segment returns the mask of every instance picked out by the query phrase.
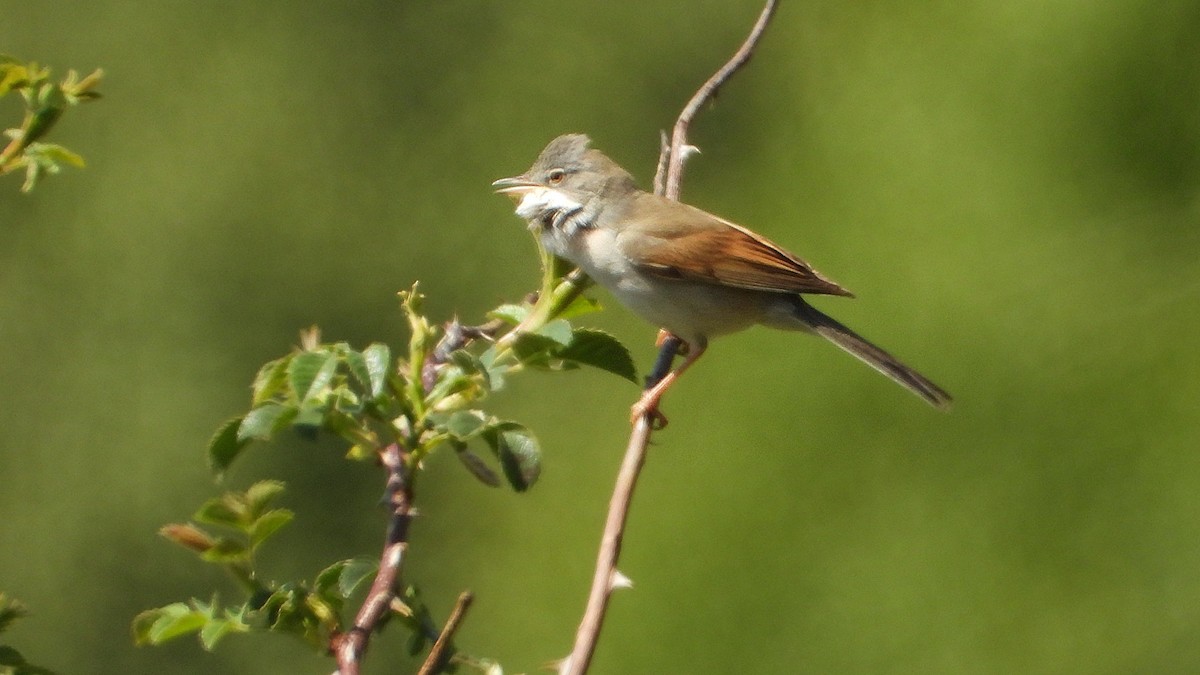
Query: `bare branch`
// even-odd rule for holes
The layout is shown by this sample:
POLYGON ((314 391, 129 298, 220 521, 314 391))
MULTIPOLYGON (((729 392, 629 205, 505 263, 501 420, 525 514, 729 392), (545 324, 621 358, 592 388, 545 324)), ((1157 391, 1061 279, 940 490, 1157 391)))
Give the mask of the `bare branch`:
MULTIPOLYGON (((655 419, 655 411, 648 411, 634 425, 611 498, 588 602, 578 630, 571 654, 559 664, 558 672, 567 675, 581 675, 587 672, 594 653, 611 594, 617 586, 628 586, 628 580, 617 571, 624 531, 636 484, 647 455, 647 449, 655 419)), ((665 134, 662 135, 659 161, 654 182, 654 192, 678 201, 683 167, 687 152, 687 133, 689 125, 702 106, 716 94, 717 89, 747 62, 773 15, 777 4, 777 0, 768 0, 750 34, 731 59, 703 84, 684 108, 676 122, 669 147, 665 134)), ((673 335, 664 341, 653 372, 647 379, 646 388, 650 389, 669 372, 674 358, 682 342, 673 335)))
POLYGON ((460 625, 473 599, 473 594, 468 591, 464 591, 459 595, 453 610, 424 663, 417 675, 435 675, 443 666, 454 634, 460 625))
POLYGON ((670 147, 664 194, 667 198, 678 201, 680 194, 683 166, 686 158, 687 134, 691 122, 702 106, 716 95, 718 89, 736 72, 748 62, 757 44, 774 14, 777 4, 777 0, 768 0, 757 21, 747 38, 731 59, 703 84, 684 108, 674 125, 670 147))

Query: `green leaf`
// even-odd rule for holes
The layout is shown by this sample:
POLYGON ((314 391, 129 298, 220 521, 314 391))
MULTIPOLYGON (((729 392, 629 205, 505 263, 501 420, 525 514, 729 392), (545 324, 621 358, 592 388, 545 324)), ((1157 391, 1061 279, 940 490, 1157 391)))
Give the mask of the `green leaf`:
POLYGON ((195 520, 208 524, 224 526, 241 530, 248 524, 246 505, 239 495, 231 493, 207 500, 193 516, 195 520))
POLYGON ((294 519, 294 513, 286 509, 274 509, 260 516, 252 525, 249 532, 251 550, 255 549, 264 541, 294 519))
POLYGON ((599 311, 603 308, 598 301, 592 298, 583 295, 579 295, 566 307, 557 314, 558 318, 564 319, 568 319, 599 311))
POLYGON ((482 411, 476 410, 463 410, 452 413, 443 426, 446 431, 458 440, 465 441, 477 435, 482 431, 488 420, 488 415, 482 411))
POLYGON ((253 514, 259 514, 277 497, 286 490, 286 483, 278 480, 261 480, 250 486, 244 493, 244 498, 253 514))
POLYGON ((465 374, 471 375, 476 374, 481 375, 487 388, 491 390, 490 375, 488 370, 479 358, 470 352, 464 349, 460 349, 453 352, 449 355, 449 360, 465 374))
POLYGON ((342 357, 350 373, 358 383, 369 390, 372 384, 370 372, 367 366, 366 360, 362 353, 352 350, 347 346, 342 357))
POLYGON ((530 310, 529 306, 512 304, 503 304, 487 313, 488 318, 499 319, 514 325, 518 324, 526 318, 530 310))
POLYGON ((229 420, 222 425, 210 440, 208 448, 208 457, 210 469, 219 475, 223 474, 242 451, 248 445, 249 440, 240 438, 239 433, 244 418, 239 416, 229 420))
POLYGON ((276 432, 286 427, 299 414, 295 406, 276 403, 268 403, 250 411, 242 420, 236 434, 237 441, 244 443, 254 440, 265 441, 270 440, 276 432))
POLYGON ((231 563, 248 561, 249 555, 249 549, 245 543, 227 538, 219 538, 211 548, 199 554, 201 559, 213 563, 231 563))
POLYGON ((61 163, 80 168, 84 168, 86 164, 82 156, 60 145, 41 143, 38 148, 38 152, 47 160, 56 163, 61 163))
POLYGON ((379 343, 372 343, 362 353, 365 360, 369 378, 371 396, 375 398, 383 395, 391 367, 391 358, 389 346, 379 343))
POLYGON ((500 484, 500 479, 493 469, 481 458, 468 450, 465 444, 459 444, 456 448, 456 454, 460 460, 470 473, 483 483, 491 487, 498 487, 500 484))
POLYGON ((637 384, 638 380, 635 363, 629 351, 621 342, 611 335, 603 331, 587 328, 578 328, 573 331, 572 341, 557 354, 562 359, 584 365, 588 365, 605 370, 637 384))
POLYGON ((506 377, 511 368, 508 364, 496 364, 496 353, 495 344, 487 348, 479 357, 480 364, 484 367, 488 375, 488 382, 492 391, 496 391, 501 390, 504 386, 506 381, 506 377))
POLYGON ((292 357, 290 355, 270 362, 260 368, 254 379, 252 387, 252 407, 257 407, 283 392, 287 382, 287 369, 292 357))
POLYGON ((348 560, 342 569, 338 579, 338 588, 343 598, 349 597, 360 584, 366 579, 373 576, 378 571, 378 561, 367 557, 359 557, 348 560))
POLYGON ((535 334, 543 336, 562 346, 568 346, 572 341, 572 331, 571 324, 567 321, 563 319, 557 319, 546 324, 535 331, 535 334))
POLYGON ((203 648, 208 651, 212 651, 221 638, 232 633, 249 632, 250 626, 237 616, 226 612, 226 618, 209 620, 200 630, 199 637, 203 648))
POLYGON ((530 431, 521 425, 513 422, 504 422, 488 430, 484 436, 499 459, 505 476, 515 491, 524 492, 537 481, 541 471, 540 456, 540 447, 530 431))
POLYGON ((288 378, 293 395, 298 402, 305 403, 325 393, 336 371, 338 361, 335 355, 327 351, 315 351, 296 354, 292 359, 288 367, 288 378))
POLYGON ((187 634, 199 631, 207 622, 209 618, 207 613, 196 610, 184 603, 174 603, 156 610, 151 610, 135 619, 135 629, 143 621, 147 620, 142 616, 151 612, 155 613, 153 620, 145 631, 145 644, 160 644, 187 634))
POLYGON ((550 338, 533 333, 520 333, 513 343, 513 352, 521 363, 529 367, 548 368, 552 365, 557 351, 562 348, 561 344, 550 338))

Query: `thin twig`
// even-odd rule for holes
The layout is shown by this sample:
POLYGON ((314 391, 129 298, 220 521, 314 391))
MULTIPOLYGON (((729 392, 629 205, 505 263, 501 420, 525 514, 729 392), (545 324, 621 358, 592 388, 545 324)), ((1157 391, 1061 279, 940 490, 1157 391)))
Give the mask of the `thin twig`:
POLYGON ((690 123, 702 106, 716 95, 718 89, 736 72, 749 61, 754 49, 774 14, 777 4, 776 0, 768 0, 758 19, 747 38, 731 59, 701 86, 682 111, 673 128, 664 196, 677 201, 680 195, 683 165, 686 158, 687 134, 690 123))
POLYGON ((444 665, 444 661, 453 638, 473 600, 473 593, 464 590, 458 597, 457 601, 447 621, 424 663, 418 672, 418 675, 435 675, 444 665))
MULTIPOLYGON (((578 630, 571 654, 558 665, 559 674, 582 675, 587 672, 595 650, 610 596, 615 588, 629 585, 628 580, 617 571, 624 530, 637 481, 645 461, 654 418, 654 411, 648 411, 634 425, 611 498, 588 602, 578 630)), ((688 127, 699 110, 733 74, 747 62, 773 15, 777 4, 777 0, 768 0, 749 36, 729 61, 716 72, 696 93, 684 108, 675 124, 669 149, 663 136, 654 192, 678 201, 686 151, 688 127)), ((682 341, 672 335, 663 345, 653 373, 647 382, 647 388, 651 387, 668 372, 682 341)))
POLYGON ((394 597, 408 544, 407 535, 412 518, 412 493, 405 474, 405 453, 398 444, 393 443, 380 451, 380 459, 388 473, 386 496, 392 511, 378 572, 356 617, 353 628, 341 636, 335 647, 335 655, 338 665, 337 675, 358 675, 362 658, 365 653, 371 636, 390 606, 394 597))

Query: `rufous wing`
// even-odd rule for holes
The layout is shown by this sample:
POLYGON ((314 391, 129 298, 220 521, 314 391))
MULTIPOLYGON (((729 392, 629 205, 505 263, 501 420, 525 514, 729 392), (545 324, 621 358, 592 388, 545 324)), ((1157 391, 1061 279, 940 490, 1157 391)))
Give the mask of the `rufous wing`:
POLYGON ((642 272, 666 279, 686 280, 763 291, 853 296, 850 292, 822 275, 801 259, 770 241, 740 226, 693 207, 647 194, 626 216, 626 222, 638 222, 638 227, 624 227, 617 239, 618 250, 642 272))

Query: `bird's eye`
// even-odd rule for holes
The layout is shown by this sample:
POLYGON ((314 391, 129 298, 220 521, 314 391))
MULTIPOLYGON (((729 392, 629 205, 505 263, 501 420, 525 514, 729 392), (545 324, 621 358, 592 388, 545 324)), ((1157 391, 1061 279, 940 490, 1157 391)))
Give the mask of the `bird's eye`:
POLYGON ((552 169, 548 175, 548 182, 552 185, 556 185, 562 182, 565 177, 565 171, 562 169, 552 169))

